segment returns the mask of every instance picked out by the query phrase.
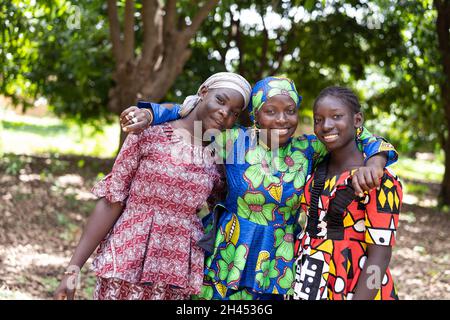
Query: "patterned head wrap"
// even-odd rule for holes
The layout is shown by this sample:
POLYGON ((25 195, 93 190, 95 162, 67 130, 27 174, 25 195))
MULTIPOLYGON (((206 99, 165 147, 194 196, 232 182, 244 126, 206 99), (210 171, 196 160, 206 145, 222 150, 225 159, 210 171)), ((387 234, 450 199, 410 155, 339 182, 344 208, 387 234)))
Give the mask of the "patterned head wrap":
POLYGON ((190 113, 201 100, 200 94, 201 90, 205 87, 209 89, 215 89, 224 88, 233 89, 239 92, 242 96, 244 100, 244 106, 241 110, 245 109, 250 99, 251 86, 247 80, 241 76, 237 74, 229 72, 219 72, 209 77, 199 88, 196 95, 193 95, 186 97, 183 103, 179 112, 180 116, 184 117, 190 113))
POLYGON ((253 88, 251 94, 251 101, 249 107, 250 118, 254 123, 255 116, 255 112, 260 109, 267 100, 272 97, 278 95, 286 95, 292 98, 296 105, 297 109, 299 108, 302 98, 297 91, 295 85, 293 81, 287 78, 277 77, 267 77, 257 82, 253 88))

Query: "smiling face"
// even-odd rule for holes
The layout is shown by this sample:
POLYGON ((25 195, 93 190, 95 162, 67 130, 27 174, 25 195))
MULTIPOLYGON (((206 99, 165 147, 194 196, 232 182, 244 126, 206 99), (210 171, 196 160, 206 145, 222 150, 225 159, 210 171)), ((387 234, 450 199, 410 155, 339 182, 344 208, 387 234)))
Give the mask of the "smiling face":
POLYGON ((353 109, 345 104, 339 99, 333 96, 326 96, 317 101, 314 107, 314 131, 319 140, 324 143, 328 150, 331 151, 347 146, 351 142, 355 140, 356 133, 356 129, 362 125, 363 121, 363 117, 361 112, 354 112, 353 109))
POLYGON ((200 96, 203 97, 203 101, 198 105, 197 118, 202 121, 203 132, 210 129, 224 130, 229 129, 233 126, 244 106, 244 99, 238 91, 226 88, 214 89, 207 90, 205 87, 200 93, 200 96))
POLYGON ((255 117, 257 122, 262 130, 262 134, 264 134, 263 139, 267 139, 267 145, 270 146, 272 142, 271 137, 277 137, 279 145, 281 146, 287 143, 289 139, 294 133, 297 127, 298 121, 298 117, 296 105, 293 99, 289 96, 280 94, 269 98, 262 106, 260 109, 255 112, 255 117))

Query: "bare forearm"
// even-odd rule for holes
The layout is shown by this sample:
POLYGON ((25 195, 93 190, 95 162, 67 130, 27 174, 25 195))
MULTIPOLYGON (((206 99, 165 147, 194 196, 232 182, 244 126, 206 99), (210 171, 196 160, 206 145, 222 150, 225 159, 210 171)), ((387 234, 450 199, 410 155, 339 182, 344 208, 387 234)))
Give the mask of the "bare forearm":
POLYGON ((358 281, 353 300, 373 300, 378 292, 381 288, 383 279, 390 261, 391 255, 391 247, 382 247, 373 245, 368 248, 368 257, 365 264, 358 281))
POLYGON ((83 266, 100 242, 108 233, 120 215, 123 208, 121 203, 110 203, 104 198, 100 198, 84 229, 78 245, 76 248, 69 265, 74 265, 80 268, 83 266))
POLYGON ((387 154, 383 152, 379 153, 378 153, 368 159, 367 158, 366 166, 375 168, 379 170, 383 171, 387 163, 387 154))

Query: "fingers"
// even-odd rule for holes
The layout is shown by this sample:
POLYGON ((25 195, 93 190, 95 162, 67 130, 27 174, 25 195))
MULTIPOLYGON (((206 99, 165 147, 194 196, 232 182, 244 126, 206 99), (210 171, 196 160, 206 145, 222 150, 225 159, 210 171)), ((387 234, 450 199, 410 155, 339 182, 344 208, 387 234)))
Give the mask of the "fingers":
POLYGON ((353 176, 352 180, 352 184, 355 191, 355 195, 361 197, 363 196, 363 192, 360 186, 359 181, 358 175, 355 173, 353 176))
POLYGON ((355 194, 362 197, 364 192, 369 192, 375 188, 379 189, 383 172, 366 167, 362 167, 355 172, 353 176, 352 183, 353 187, 355 190, 355 194))
POLYGON ((367 190, 366 188, 362 188, 365 189, 363 190, 368 192, 372 189, 376 187, 376 179, 373 178, 374 175, 372 175, 372 170, 366 170, 362 173, 364 173, 364 176, 367 187, 367 190))
POLYGON ((366 177, 364 170, 358 170, 357 174, 358 178, 359 187, 364 191, 366 191, 370 190, 370 189, 367 184, 366 177))
POLYGON ((126 115, 128 116, 125 116, 121 122, 122 129, 123 128, 124 128, 130 125, 135 124, 135 121, 137 122, 137 118, 134 116, 126 115), (135 119, 136 119, 136 120, 132 120, 135 119))
POLYGON ((122 117, 123 118, 128 115, 129 115, 130 112, 137 112, 135 111, 140 109, 135 106, 132 106, 128 108, 123 111, 120 116, 120 120, 122 121, 122 117))
POLYGON ((149 126, 149 121, 147 116, 146 111, 138 109, 138 110, 134 111, 134 114, 129 114, 125 116, 124 117, 122 122, 121 123, 122 127, 125 132, 138 133, 142 132, 145 129, 149 126))
POLYGON ((379 191, 379 189, 381 185, 381 179, 384 173, 383 171, 375 170, 373 171, 371 171, 372 178, 373 180, 374 188, 377 188, 379 191))
POLYGON ((68 289, 66 284, 64 284, 63 287, 58 288, 54 294, 53 297, 54 300, 73 300, 75 295, 75 289, 68 289))
POLYGON ((131 124, 130 122, 139 110, 137 107, 133 106, 131 106, 122 112, 120 116, 120 124, 122 128, 126 127, 127 125, 131 124))
POLYGON ((75 290, 67 290, 67 300, 74 300, 75 292, 75 290))
POLYGON ((147 128, 147 126, 148 126, 146 121, 138 121, 140 122, 130 124, 122 129, 126 132, 127 132, 135 134, 142 132, 143 130, 147 128))
POLYGON ((66 295, 64 292, 65 291, 59 291, 55 292, 55 293, 53 297, 54 300, 65 300, 67 296, 66 295))

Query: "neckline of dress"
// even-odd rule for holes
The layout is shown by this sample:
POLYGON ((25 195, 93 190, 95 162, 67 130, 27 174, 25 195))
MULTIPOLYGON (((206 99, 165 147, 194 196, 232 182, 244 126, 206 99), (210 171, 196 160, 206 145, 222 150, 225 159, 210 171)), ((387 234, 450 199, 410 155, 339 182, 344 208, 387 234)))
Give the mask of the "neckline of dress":
POLYGON ((258 144, 256 144, 260 146, 266 151, 270 151, 279 150, 285 148, 290 145, 290 144, 292 141, 292 137, 290 137, 288 141, 284 145, 280 145, 278 148, 274 149, 272 149, 268 146, 262 140, 258 139, 258 144))
MULTIPOLYGON (((166 123, 162 126, 163 131, 169 139, 171 139, 173 143, 178 143, 180 142, 186 145, 190 146, 194 148, 199 148, 204 149, 209 146, 203 146, 203 144, 196 144, 190 143, 184 140, 182 136, 175 134, 176 127, 175 129, 170 123, 166 123)), ((196 141, 199 141, 198 138, 194 137, 193 135, 189 133, 189 135, 195 139, 197 139, 196 141)))

